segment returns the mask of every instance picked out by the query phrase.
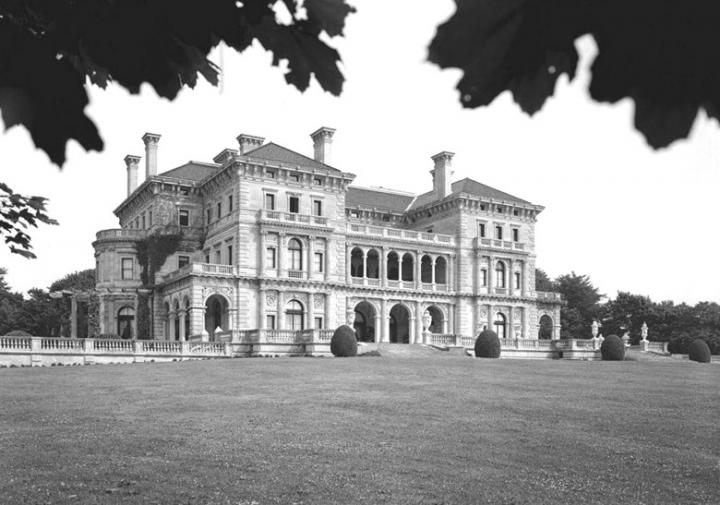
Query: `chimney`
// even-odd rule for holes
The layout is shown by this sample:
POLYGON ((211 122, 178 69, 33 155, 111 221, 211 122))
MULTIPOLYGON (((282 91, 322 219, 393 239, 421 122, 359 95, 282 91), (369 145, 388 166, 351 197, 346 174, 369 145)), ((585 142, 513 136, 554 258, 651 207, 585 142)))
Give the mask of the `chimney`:
POLYGON ((127 169, 127 197, 137 188, 138 184, 138 165, 141 158, 139 156, 131 155, 127 155, 124 159, 127 169))
POLYGON ((161 137, 159 134, 145 133, 142 138, 145 145, 146 173, 146 179, 151 177, 157 175, 157 145, 161 137))
POLYGON ((239 154, 243 155, 263 145, 265 138, 246 134, 241 134, 236 137, 239 144, 239 154))
POLYGON ((313 141, 314 147, 314 159, 321 163, 330 165, 331 161, 331 149, 333 136, 336 130, 332 128, 325 127, 321 127, 310 135, 313 141))
POLYGON ((451 187, 451 182, 450 178, 453 173, 451 169, 451 161, 454 153, 443 151, 431 157, 434 162, 434 169, 430 171, 433 177, 433 186, 436 198, 436 199, 440 200, 446 197, 452 192, 451 187))

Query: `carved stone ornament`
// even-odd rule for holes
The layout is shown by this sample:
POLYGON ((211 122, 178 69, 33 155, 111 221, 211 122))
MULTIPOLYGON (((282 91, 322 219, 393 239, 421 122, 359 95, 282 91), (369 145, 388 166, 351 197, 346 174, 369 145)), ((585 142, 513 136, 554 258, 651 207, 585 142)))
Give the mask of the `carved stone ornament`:
POLYGON ((483 308, 479 310, 481 311, 480 312, 479 316, 481 320, 485 320, 488 318, 488 314, 487 309, 483 308))
POLYGON ((266 295, 266 305, 269 306, 275 306, 277 300, 275 292, 267 292, 266 295))
POLYGON ((522 308, 518 307, 517 306, 514 310, 514 316, 515 318, 520 319, 522 316, 522 308))
POLYGON ((323 307, 324 303, 324 295, 319 294, 315 294, 317 295, 314 295, 313 302, 314 308, 319 309, 323 307))

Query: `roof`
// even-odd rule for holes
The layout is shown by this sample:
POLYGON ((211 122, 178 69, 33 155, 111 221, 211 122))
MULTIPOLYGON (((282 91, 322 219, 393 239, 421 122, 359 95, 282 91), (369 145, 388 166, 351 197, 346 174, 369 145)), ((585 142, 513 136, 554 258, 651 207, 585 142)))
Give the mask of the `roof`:
POLYGON ((218 172, 220 165, 215 165, 193 161, 190 162, 165 172, 158 174, 158 176, 165 177, 169 177, 189 180, 200 181, 218 172))
MULTIPOLYGON (((487 199, 503 200, 509 203, 532 205, 530 202, 478 182, 470 178, 466 178, 451 184, 452 195, 464 193, 487 199)), ((415 209, 435 201, 435 196, 434 191, 430 191, 419 196, 412 204, 411 209, 415 209)))
POLYGON ((340 172, 340 170, 291 150, 271 142, 270 142, 248 152, 243 156, 282 163, 286 165, 299 166, 306 168, 322 169, 336 172, 340 172))
POLYGON ((349 186, 346 196, 346 207, 355 207, 360 206, 393 212, 401 213, 406 210, 415 197, 408 193, 380 188, 366 188, 349 186))

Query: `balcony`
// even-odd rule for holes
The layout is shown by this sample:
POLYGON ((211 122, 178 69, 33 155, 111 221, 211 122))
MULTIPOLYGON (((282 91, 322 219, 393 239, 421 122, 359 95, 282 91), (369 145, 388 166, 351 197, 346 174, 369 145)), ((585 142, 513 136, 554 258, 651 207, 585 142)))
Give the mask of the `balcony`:
POLYGON ((107 240, 139 240, 145 237, 147 232, 146 230, 134 229, 109 229, 96 232, 96 241, 107 240))
POLYGON ((413 280, 408 280, 402 281, 395 279, 367 278, 365 277, 352 277, 351 275, 350 280, 352 286, 363 286, 377 288, 404 289, 431 292, 447 292, 450 290, 447 284, 443 283, 426 283, 428 282, 417 283, 413 280))
POLYGON ((511 250, 518 251, 527 251, 526 244, 521 242, 493 239, 480 237, 476 237, 474 248, 491 249, 511 250))
POLYGON ((561 294, 556 292, 550 292, 536 291, 538 301, 561 302, 562 298, 561 294))
POLYGON ((327 217, 302 214, 273 210, 261 210, 260 219, 264 221, 293 224, 297 224, 305 226, 311 226, 328 228, 329 226, 327 217))
POLYGON ((191 263, 181 268, 171 272, 162 277, 162 282, 166 283, 189 275, 205 275, 221 277, 234 277, 238 275, 238 267, 234 265, 229 265, 202 263, 191 263))
POLYGON ((421 232, 419 231, 359 224, 353 224, 349 223, 347 226, 347 234, 361 236, 371 238, 382 238, 399 239, 405 241, 411 241, 421 243, 431 243, 451 246, 455 246, 455 237, 451 235, 421 232))

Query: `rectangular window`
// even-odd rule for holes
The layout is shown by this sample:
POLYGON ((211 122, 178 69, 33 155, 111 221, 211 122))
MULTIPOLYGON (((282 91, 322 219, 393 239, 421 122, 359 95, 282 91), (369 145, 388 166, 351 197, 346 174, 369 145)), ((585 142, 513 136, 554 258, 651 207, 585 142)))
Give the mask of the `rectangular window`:
POLYGON ((142 216, 142 229, 146 229, 146 217, 145 212, 142 216))
POLYGON ((178 256, 178 268, 182 268, 185 266, 189 264, 189 256, 178 256))
POLYGON ((153 223, 153 214, 151 209, 149 212, 149 227, 152 227, 153 223))
POLYGON ((179 225, 182 226, 189 226, 189 211, 187 210, 180 210, 179 213, 179 225))
POLYGON ((488 273, 486 269, 482 269, 481 272, 481 283, 483 287, 487 287, 488 277, 488 273))
POLYGON ((233 249, 232 245, 228 245, 227 248, 227 264, 229 265, 233 265, 233 249))
POLYGON ((483 238, 486 236, 485 223, 479 223, 478 236, 482 238, 483 238))
POLYGON ((515 272, 514 275, 514 279, 515 289, 520 289, 521 287, 521 276, 519 272, 515 272))
POLYGON ((302 251, 299 249, 289 249, 289 264, 288 266, 289 270, 300 271, 302 270, 302 251))
POLYGON ((222 204, 219 200, 219 202, 217 202, 217 218, 220 219, 222 215, 222 204))
POLYGON ((290 196, 289 199, 289 212, 294 213, 298 213, 299 211, 299 197, 295 196, 290 196))
POLYGON ((274 315, 266 315, 266 329, 276 329, 276 316, 274 315))
POLYGON ((502 240, 503 238, 503 230, 502 226, 496 226, 495 229, 495 238, 498 240, 502 240))
POLYGON ((512 231, 512 238, 514 242, 518 242, 519 240, 519 229, 515 228, 513 228, 512 231))
POLYGON ((318 329, 323 329, 323 318, 321 317, 316 317, 314 318, 315 324, 315 328, 318 329))
POLYGON ((205 263, 210 263, 210 255, 208 252, 205 256, 205 263))
POLYGON ((266 193, 265 196, 265 209, 268 210, 275 210, 275 195, 270 193, 266 193))
POLYGON ((324 257, 323 253, 319 252, 315 252, 317 253, 314 253, 314 270, 317 272, 323 272, 323 268, 324 264, 323 263, 324 257))
POLYGON ((268 170, 267 169, 266 174, 269 178, 275 178, 275 172, 272 170, 268 170))
POLYGON ((210 224, 212 220, 212 208, 208 207, 206 211, 207 215, 207 224, 210 224))
POLYGON ((215 264, 222 264, 222 256, 220 248, 215 251, 215 264))
POLYGON ((233 196, 232 194, 228 196, 228 212, 232 212, 233 208, 233 196))
POLYGON ((139 217, 136 217, 135 220, 135 228, 138 229, 140 228, 140 224, 139 217))
POLYGON ((313 215, 318 216, 322 216, 322 201, 320 200, 313 200, 313 215))
POLYGON ((272 247, 268 247, 266 251, 266 268, 276 269, 276 249, 272 247))
POLYGON ((133 280, 133 258, 121 258, 121 280, 133 280))

